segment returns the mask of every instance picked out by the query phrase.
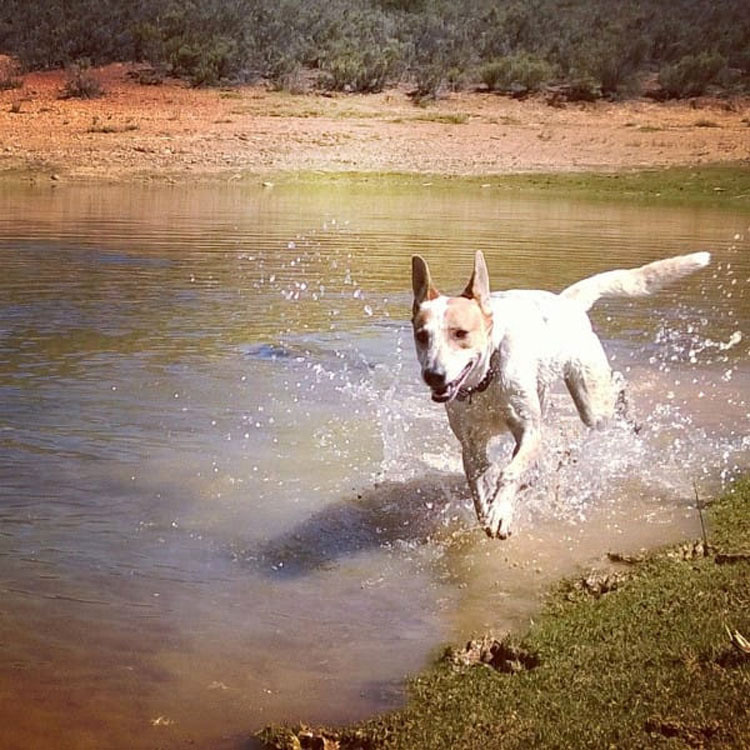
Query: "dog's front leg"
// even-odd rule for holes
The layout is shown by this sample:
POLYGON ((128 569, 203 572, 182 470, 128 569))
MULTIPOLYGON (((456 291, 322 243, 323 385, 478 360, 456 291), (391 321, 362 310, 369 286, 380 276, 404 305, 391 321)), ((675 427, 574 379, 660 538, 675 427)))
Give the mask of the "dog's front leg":
POLYGON ((503 539, 510 535, 510 526, 512 522, 515 503, 515 497, 528 461, 532 461, 539 441, 539 432, 532 429, 518 430, 513 429, 513 433, 517 443, 513 459, 504 470, 488 459, 487 452, 489 436, 475 432, 460 435, 464 468, 478 520, 488 536, 503 539))
POLYGON ((517 442, 511 462, 500 472, 496 482, 496 489, 487 512, 484 528, 489 536, 504 539, 509 536, 515 508, 515 499, 523 477, 534 462, 541 444, 541 416, 536 413, 528 419, 508 418, 508 426, 517 442))
POLYGON ((462 440, 462 454, 464 470, 470 489, 477 517, 481 525, 486 528, 489 509, 497 491, 499 477, 501 473, 499 467, 488 460, 487 453, 487 439, 479 439, 475 436, 467 437, 462 440))
POLYGON ((487 411, 469 411, 463 403, 450 403, 447 413, 451 428, 461 445, 464 471, 470 490, 477 517, 480 524, 486 528, 488 511, 497 490, 497 484, 500 474, 500 468, 488 460, 487 450, 490 439, 497 431, 497 426, 490 421, 482 419, 487 416, 487 411))

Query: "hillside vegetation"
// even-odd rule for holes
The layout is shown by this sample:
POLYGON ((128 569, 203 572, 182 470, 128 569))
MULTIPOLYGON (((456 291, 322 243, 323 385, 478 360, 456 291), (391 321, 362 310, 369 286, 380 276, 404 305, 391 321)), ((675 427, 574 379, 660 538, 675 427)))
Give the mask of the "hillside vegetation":
POLYGON ((652 94, 666 98, 700 95, 711 87, 740 92, 750 91, 750 18, 746 0, 541 0, 184 0, 5 0, 0 7, 0 52, 16 57, 27 71, 86 63, 97 65, 115 61, 141 61, 153 67, 148 82, 158 82, 161 76, 176 75, 198 85, 266 79, 279 88, 300 89, 309 84, 344 91, 373 92, 402 81, 412 84, 416 97, 433 97, 440 89, 484 85, 491 90, 520 95, 551 85, 565 98, 623 97, 639 91, 647 78, 652 94))

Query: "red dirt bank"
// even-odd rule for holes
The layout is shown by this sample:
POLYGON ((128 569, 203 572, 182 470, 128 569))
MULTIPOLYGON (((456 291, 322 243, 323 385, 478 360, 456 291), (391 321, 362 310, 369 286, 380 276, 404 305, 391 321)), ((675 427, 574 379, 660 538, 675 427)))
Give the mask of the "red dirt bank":
POLYGON ((374 95, 291 95, 251 86, 228 90, 193 89, 175 81, 158 86, 142 86, 129 79, 125 65, 112 65, 98 71, 106 92, 104 98, 85 100, 58 98, 64 83, 62 72, 28 74, 21 88, 0 92, 0 172, 19 172, 73 179, 236 178, 287 171, 419 172, 452 175, 481 175, 529 172, 605 170, 750 161, 750 98, 660 104, 646 100, 553 107, 538 99, 522 101, 481 93, 454 94, 426 108, 416 107, 400 89, 374 95))

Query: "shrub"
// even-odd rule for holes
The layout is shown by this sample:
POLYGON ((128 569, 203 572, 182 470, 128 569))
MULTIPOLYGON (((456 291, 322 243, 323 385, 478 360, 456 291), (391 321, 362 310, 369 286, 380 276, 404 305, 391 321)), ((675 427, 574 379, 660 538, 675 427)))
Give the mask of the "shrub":
POLYGON ((347 44, 342 44, 329 53, 322 63, 323 75, 321 81, 323 86, 333 90, 372 93, 381 91, 389 80, 395 76, 399 69, 398 46, 394 41, 381 48, 375 45, 357 49, 347 44))
POLYGON ((554 78, 555 70, 548 62, 525 53, 518 53, 487 63, 480 68, 479 73, 481 81, 492 91, 520 93, 528 93, 537 91, 545 84, 554 78))
POLYGON ((450 91, 455 92, 462 90, 467 85, 468 79, 468 75, 466 71, 460 67, 452 67, 447 70, 445 74, 445 84, 450 91))
POLYGON ((408 68, 416 85, 413 94, 417 102, 435 98, 444 84, 452 88, 457 87, 468 69, 472 67, 475 56, 471 25, 458 6, 441 14, 433 12, 413 17, 410 22, 402 31, 405 41, 404 46, 408 68))
POLYGON ((89 63, 82 60, 82 62, 74 63, 67 67, 65 85, 59 97, 65 99, 72 98, 91 99, 100 97, 104 95, 104 89, 99 79, 91 69, 89 63))
POLYGON ((215 85, 238 76, 246 64, 247 56, 245 33, 245 21, 242 4, 221 4, 215 0, 199 3, 191 0, 168 5, 165 12, 152 20, 144 20, 131 27, 138 59, 150 62, 153 68, 187 80, 194 86, 215 85))
POLYGON ((167 63, 174 75, 185 78, 194 86, 215 85, 231 76, 235 69, 236 50, 234 41, 230 38, 219 36, 213 36, 206 39, 182 39, 171 40, 167 47, 167 63))
POLYGON ((583 101, 590 102, 601 98, 602 94, 602 90, 600 85, 593 77, 584 75, 576 78, 571 79, 565 87, 565 98, 569 101, 583 101))
MULTIPOLYGON (((19 60, 25 70, 60 67, 84 58, 94 65, 133 60, 188 79, 199 85, 266 77, 281 86, 297 87, 300 69, 324 73, 321 77, 330 87, 374 91, 407 71, 415 83, 418 98, 434 97, 443 86, 459 87, 467 71, 476 72, 486 62, 489 85, 498 90, 535 90, 544 60, 558 81, 575 87, 576 81, 594 81, 585 96, 631 94, 643 73, 661 68, 667 96, 690 96, 714 82, 739 91, 750 84, 750 17, 745 0, 598 0, 317 0, 27 0, 1 0, 0 5, 0 50, 19 60), (722 55, 732 75, 711 78, 711 61, 722 55), (508 70, 494 64, 509 57, 528 70, 515 70, 507 83, 508 70), (708 84, 701 69, 708 66, 708 84)), ((15 84, 15 76, 6 76, 8 85, 15 84)))
POLYGON ((715 52, 702 52, 696 55, 690 54, 684 56, 674 64, 664 66, 659 73, 658 80, 664 94, 667 98, 681 98, 701 95, 726 67, 726 58, 715 52))
POLYGON ((436 99, 441 88, 445 80, 446 71, 445 66, 437 62, 433 63, 422 63, 414 67, 413 71, 414 81, 416 87, 412 94, 414 98, 417 102, 426 102, 427 100, 436 99))
POLYGON ((341 19, 335 24, 316 22, 316 36, 320 46, 316 62, 322 72, 320 83, 329 89, 362 92, 376 92, 382 90, 386 84, 400 74, 402 67, 402 46, 395 34, 395 24, 382 11, 370 8, 366 4, 344 3, 339 6, 341 19))
POLYGON ((137 69, 128 73, 128 76, 134 80, 140 85, 147 86, 155 86, 163 84, 166 76, 166 71, 164 66, 151 66, 137 69))
POLYGON ((308 79, 302 66, 297 63, 292 63, 288 68, 279 66, 268 78, 274 90, 281 91, 285 91, 291 94, 296 95, 307 93, 310 88, 308 79))
POLYGON ((624 22, 602 21, 595 33, 583 38, 574 37, 560 53, 561 65, 568 81, 592 81, 604 96, 631 94, 638 90, 638 78, 648 54, 648 40, 634 31, 624 22))
POLYGON ((19 66, 13 59, 0 55, 0 90, 8 90, 21 88, 23 84, 23 80, 20 75, 19 66))

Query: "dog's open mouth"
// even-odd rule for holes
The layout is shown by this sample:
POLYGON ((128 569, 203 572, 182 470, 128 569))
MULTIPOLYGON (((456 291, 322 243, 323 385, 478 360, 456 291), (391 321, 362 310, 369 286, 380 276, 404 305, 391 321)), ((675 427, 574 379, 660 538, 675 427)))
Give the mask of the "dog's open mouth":
POLYGON ((458 377, 439 389, 432 389, 432 400, 439 403, 447 403, 454 399, 466 378, 473 368, 475 363, 472 359, 461 372, 458 377))

